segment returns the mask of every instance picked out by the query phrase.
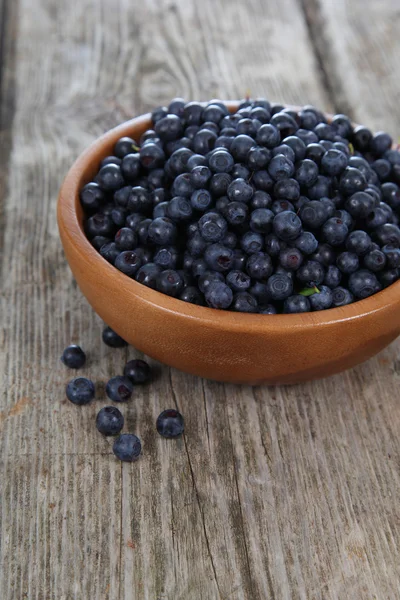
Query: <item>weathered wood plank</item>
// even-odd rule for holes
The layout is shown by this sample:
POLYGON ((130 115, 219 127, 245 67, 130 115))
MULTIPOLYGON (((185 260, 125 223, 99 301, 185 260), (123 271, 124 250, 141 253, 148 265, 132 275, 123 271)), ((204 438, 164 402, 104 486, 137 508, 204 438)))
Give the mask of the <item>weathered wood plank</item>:
POLYGON ((335 2, 328 0, 303 0, 304 6, 313 40, 317 48, 323 68, 330 83, 330 89, 336 109, 347 112, 357 121, 367 125, 376 130, 389 130, 397 140, 400 130, 398 103, 400 84, 398 74, 398 67, 400 59, 400 10, 398 0, 386 0, 382 2, 355 0, 335 2))
POLYGON ((85 0, 57 3, 53 0, 19 0, 16 78, 16 112, 12 128, 13 151, 10 162, 2 268, 0 369, 4 374, 0 408, 2 475, 0 587, 4 600, 93 598, 123 600, 247 600, 305 598, 332 600, 390 598, 399 596, 399 511, 396 501, 400 491, 399 404, 395 401, 399 374, 398 343, 360 369, 326 381, 288 388, 253 388, 228 386, 205 381, 164 368, 153 385, 137 390, 135 400, 124 408, 128 429, 141 435, 145 452, 138 464, 121 466, 112 456, 109 442, 96 433, 94 421, 97 410, 106 404, 103 391, 94 404, 81 410, 64 400, 63 388, 71 375, 57 360, 65 344, 78 341, 87 349, 89 362, 81 374, 91 376, 101 386, 109 376, 120 373, 125 358, 139 355, 133 349, 112 351, 101 344, 101 326, 73 283, 61 251, 55 224, 55 198, 63 176, 77 153, 106 128, 180 94, 188 98, 235 97, 250 93, 293 103, 310 102, 331 109, 300 8, 294 0, 243 3, 220 0, 206 3, 114 0, 110 2, 85 0), (181 441, 162 440, 153 429, 158 412, 176 403, 185 415, 187 435, 181 441))

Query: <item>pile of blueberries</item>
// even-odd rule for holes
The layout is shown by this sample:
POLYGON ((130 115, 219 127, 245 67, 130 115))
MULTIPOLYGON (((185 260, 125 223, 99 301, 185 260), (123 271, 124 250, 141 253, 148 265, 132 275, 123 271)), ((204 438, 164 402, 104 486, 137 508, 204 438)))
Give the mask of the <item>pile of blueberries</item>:
POLYGON ((242 101, 232 115, 221 101, 214 100, 205 104, 174 99, 168 107, 160 107, 152 113, 153 128, 144 132, 139 141, 124 136, 116 143, 113 155, 104 158, 93 181, 81 188, 80 199, 86 215, 85 230, 92 244, 104 258, 125 274, 142 284, 184 301, 219 309, 266 314, 304 312, 342 306, 374 294, 398 280, 400 271, 400 152, 392 148, 392 138, 384 132, 374 133, 362 126, 354 127, 347 116, 338 113, 329 123, 323 113, 310 105, 296 110, 262 99, 242 101))
MULTIPOLYGON (((124 418, 120 410, 114 406, 106 406, 99 411, 96 418, 96 426, 99 432, 106 436, 118 436, 113 443, 113 452, 121 461, 132 462, 138 459, 142 450, 141 440, 135 434, 125 433, 119 435, 124 425, 124 418)), ((134 386, 147 383, 152 377, 150 366, 143 360, 135 359, 128 362, 124 369, 124 375, 111 378, 106 385, 106 394, 110 400, 118 403, 130 400, 134 391, 134 386)), ((71 402, 77 405, 85 405, 91 402, 95 396, 95 385, 90 379, 83 377, 71 379, 66 388, 66 396, 71 402)), ((156 428, 159 434, 167 438, 176 438, 184 432, 184 421, 182 416, 176 409, 167 409, 160 414, 156 422, 156 428)), ((60 359, 68 368, 77 369, 84 367, 86 360, 86 355, 79 345, 69 345, 64 351, 60 359)), ((111 328, 105 327, 102 337, 105 344, 114 348, 124 347, 128 344, 115 332, 111 328)))

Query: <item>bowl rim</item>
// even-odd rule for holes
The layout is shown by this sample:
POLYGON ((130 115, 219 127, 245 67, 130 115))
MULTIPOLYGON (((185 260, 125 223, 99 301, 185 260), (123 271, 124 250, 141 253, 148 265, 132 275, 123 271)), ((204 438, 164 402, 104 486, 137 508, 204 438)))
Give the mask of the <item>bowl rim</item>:
MULTIPOLYGON (((93 272, 104 271, 108 278, 121 287, 131 286, 132 292, 144 302, 168 313, 174 313, 193 320, 206 321, 208 326, 219 329, 246 332, 263 331, 271 333, 289 329, 327 327, 346 321, 351 321, 393 309, 400 301, 400 280, 377 293, 367 298, 342 307, 332 308, 321 311, 291 314, 277 314, 271 315, 242 313, 226 310, 220 310, 188 303, 161 293, 131 279, 107 262, 93 247, 84 233, 83 224, 83 212, 79 200, 79 191, 94 163, 98 164, 104 154, 105 148, 113 145, 119 138, 132 133, 132 129, 137 128, 143 131, 151 126, 151 114, 147 113, 125 122, 108 131, 92 142, 90 146, 80 154, 66 175, 58 195, 57 214, 58 225, 63 244, 67 239, 81 256, 84 263, 92 268, 93 272)), ((236 109, 240 101, 223 101, 231 112, 236 109)), ((299 108, 289 105, 284 105, 288 108, 299 108)), ((331 115, 325 113, 329 120, 331 115)))

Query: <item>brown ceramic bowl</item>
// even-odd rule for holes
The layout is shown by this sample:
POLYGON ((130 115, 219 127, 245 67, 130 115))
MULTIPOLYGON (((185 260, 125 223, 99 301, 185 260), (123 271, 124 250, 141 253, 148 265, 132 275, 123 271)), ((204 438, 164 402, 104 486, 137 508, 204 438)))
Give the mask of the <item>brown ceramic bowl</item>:
MULTIPOLYGON (((347 306, 314 313, 287 315, 258 315, 221 311, 189 304, 162 294, 137 283, 106 262, 87 240, 82 227, 83 215, 78 196, 80 188, 92 179, 102 158, 111 153, 114 144, 120 137, 128 135, 136 139, 150 126, 150 115, 145 115, 122 124, 95 141, 78 159, 68 173, 60 192, 58 204, 58 222, 62 242, 68 262, 81 290, 100 317, 128 342, 154 359, 192 374, 220 381, 240 383, 292 383, 325 377, 352 367, 373 356, 397 337, 400 332, 400 281, 374 296, 347 306)), ((232 111, 238 104, 230 102, 229 106, 232 111)))

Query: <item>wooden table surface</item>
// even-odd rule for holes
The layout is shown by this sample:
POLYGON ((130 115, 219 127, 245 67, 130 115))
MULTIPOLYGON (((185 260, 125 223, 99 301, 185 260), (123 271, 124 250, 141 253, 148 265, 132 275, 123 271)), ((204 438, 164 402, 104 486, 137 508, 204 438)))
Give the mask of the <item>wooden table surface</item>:
POLYGON ((247 0, 8 0, 0 0, 1 42, 0 245, 2 249, 0 354, 1 558, 0 591, 1 600, 309 600, 395 600, 400 598, 400 347, 398 342, 364 365, 327 380, 290 387, 238 387, 205 381, 162 367, 155 383, 136 392, 134 401, 124 407, 128 428, 143 439, 143 457, 134 465, 119 463, 94 425, 95 413, 106 404, 105 395, 88 407, 75 407, 64 399, 64 386, 72 375, 58 360, 63 347, 72 342, 81 343, 90 358, 83 372, 99 383, 120 372, 126 358, 140 355, 133 349, 112 351, 101 343, 102 325, 76 287, 62 253, 56 223, 56 195, 63 178, 75 157, 97 136, 114 125, 178 96, 190 99, 239 98, 248 93, 294 104, 313 103, 331 112, 348 112, 354 120, 400 135, 400 6, 398 0, 247 0), (176 405, 185 414, 187 435, 180 441, 165 441, 153 431, 160 410, 176 405))

